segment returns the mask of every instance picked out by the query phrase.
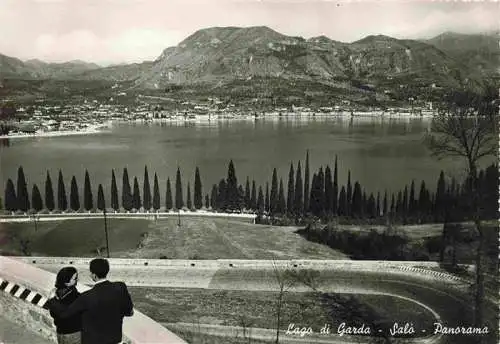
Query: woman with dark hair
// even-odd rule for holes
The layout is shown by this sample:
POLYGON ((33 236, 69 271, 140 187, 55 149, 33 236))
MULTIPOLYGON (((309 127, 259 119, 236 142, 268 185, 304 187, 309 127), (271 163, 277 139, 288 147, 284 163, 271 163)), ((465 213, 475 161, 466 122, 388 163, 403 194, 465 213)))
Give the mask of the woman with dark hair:
MULTIPOLYGON (((78 271, 73 267, 64 267, 57 274, 55 285, 55 295, 52 300, 66 307, 68 306, 78 298, 80 294, 76 288, 76 286, 78 279, 78 271)), ((63 318, 57 317, 51 310, 50 313, 53 318, 56 328, 58 344, 81 344, 81 314, 77 314, 74 316, 67 318, 63 318)))

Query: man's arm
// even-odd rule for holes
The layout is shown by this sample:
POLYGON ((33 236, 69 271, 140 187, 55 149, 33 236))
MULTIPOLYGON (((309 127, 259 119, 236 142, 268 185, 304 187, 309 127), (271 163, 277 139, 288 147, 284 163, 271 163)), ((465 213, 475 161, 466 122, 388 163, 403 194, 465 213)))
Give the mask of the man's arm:
POLYGON ((134 312, 133 309, 133 303, 130 295, 128 291, 127 287, 125 283, 121 282, 123 290, 124 295, 123 302, 123 312, 125 316, 132 316, 134 312))
POLYGON ((50 299, 47 303, 47 307, 52 315, 61 318, 68 318, 79 313, 84 311, 87 308, 86 305, 84 294, 82 294, 73 302, 67 306, 62 304, 55 299, 50 299))

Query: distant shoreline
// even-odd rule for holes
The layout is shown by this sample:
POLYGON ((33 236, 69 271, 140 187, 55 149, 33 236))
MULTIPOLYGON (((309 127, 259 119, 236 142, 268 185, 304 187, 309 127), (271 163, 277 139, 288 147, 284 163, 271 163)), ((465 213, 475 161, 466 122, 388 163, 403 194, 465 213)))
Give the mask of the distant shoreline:
POLYGON ((17 139, 27 138, 50 137, 59 137, 66 136, 85 135, 89 135, 103 133, 107 132, 107 131, 95 129, 89 129, 79 131, 81 130, 63 131, 53 131, 37 133, 29 134, 0 135, 0 139, 17 139))
MULTIPOLYGON (((166 118, 158 118, 116 119, 112 119, 107 123, 154 123, 177 122, 198 123, 202 124, 213 121, 212 122, 261 120, 272 119, 270 120, 295 118, 304 119, 322 118, 363 119, 432 119, 431 115, 401 114, 366 112, 354 112, 353 114, 346 112, 340 112, 338 113, 305 113, 297 114, 285 113, 281 114, 273 113, 256 116, 233 116, 229 117, 218 115, 211 116, 205 115, 199 115, 195 118, 184 118, 179 116, 166 118)), ((7 135, 0 135, 0 139, 18 139, 29 138, 52 137, 74 136, 79 135, 91 135, 109 132, 101 126, 93 126, 89 128, 80 130, 54 131, 7 135)))

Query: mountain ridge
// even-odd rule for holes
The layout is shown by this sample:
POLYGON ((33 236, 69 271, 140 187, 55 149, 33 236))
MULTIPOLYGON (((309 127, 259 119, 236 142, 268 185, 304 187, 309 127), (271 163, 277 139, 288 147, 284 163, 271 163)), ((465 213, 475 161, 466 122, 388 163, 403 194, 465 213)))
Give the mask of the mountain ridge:
POLYGON ((307 38, 285 35, 265 26, 241 27, 230 26, 226 27, 213 27, 197 30, 183 40, 178 45, 165 48, 154 61, 113 65, 105 67, 78 60, 59 63, 49 63, 35 59, 26 61, 0 54, 0 78, 133 81, 136 88, 160 89, 172 84, 185 85, 204 83, 217 85, 239 80, 251 80, 255 78, 282 78, 290 80, 305 80, 334 85, 350 80, 368 84, 385 85, 395 78, 401 82, 436 83, 456 88, 463 80, 474 80, 479 83, 489 74, 498 75, 498 43, 493 46, 494 37, 487 35, 480 41, 477 36, 446 32, 427 40, 399 39, 384 35, 370 35, 350 43, 336 41, 324 35, 307 38))

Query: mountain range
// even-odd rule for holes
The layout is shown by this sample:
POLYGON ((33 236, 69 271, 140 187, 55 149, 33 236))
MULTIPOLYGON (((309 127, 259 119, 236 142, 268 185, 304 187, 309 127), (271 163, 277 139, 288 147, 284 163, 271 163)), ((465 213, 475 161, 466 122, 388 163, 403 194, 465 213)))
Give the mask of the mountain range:
POLYGON ((376 87, 395 81, 422 83, 437 83, 444 86, 455 87, 465 80, 481 83, 485 78, 498 77, 500 53, 497 34, 480 34, 470 35, 447 32, 428 40, 398 39, 382 35, 371 35, 351 43, 338 42, 325 36, 309 38, 287 36, 264 26, 254 27, 216 27, 198 30, 176 46, 166 48, 155 61, 104 67, 78 60, 62 63, 48 63, 37 60, 24 61, 0 54, 0 79, 36 79, 83 80, 132 81, 136 88, 162 89, 171 85, 189 85, 210 84, 215 86, 241 80, 251 82, 252 79, 271 78, 306 81, 338 86, 353 80, 376 87))

